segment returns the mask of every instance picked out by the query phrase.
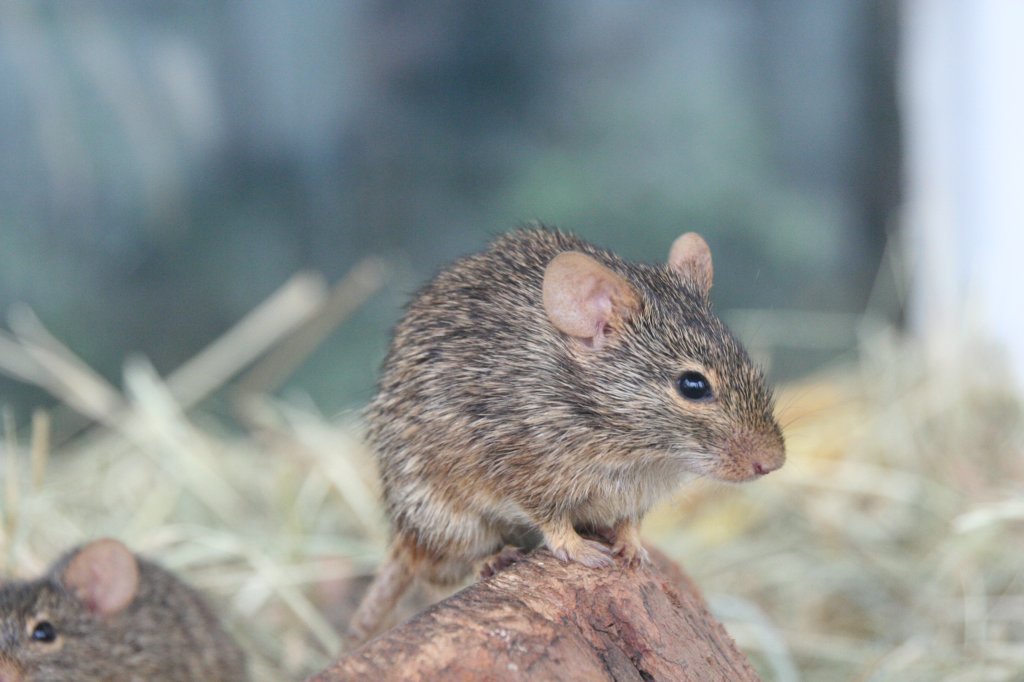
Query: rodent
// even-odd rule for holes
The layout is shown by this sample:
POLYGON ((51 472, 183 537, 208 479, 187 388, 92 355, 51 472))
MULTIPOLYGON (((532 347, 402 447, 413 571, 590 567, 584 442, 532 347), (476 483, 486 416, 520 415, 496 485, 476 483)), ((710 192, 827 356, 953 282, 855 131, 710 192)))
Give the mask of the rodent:
POLYGON ((222 628, 204 597, 166 570, 133 554, 123 543, 113 539, 99 539, 67 552, 52 565, 43 577, 31 581, 9 582, 0 587, 0 682, 87 681, 122 682, 242 682, 248 679, 244 652, 222 628))
POLYGON ((351 621, 348 643, 355 645, 376 633, 414 577, 443 585, 455 584, 507 543, 532 532, 560 559, 598 567, 618 556, 629 564, 647 560, 637 532, 644 513, 691 475, 727 481, 747 481, 781 467, 785 459, 784 437, 775 417, 773 395, 762 374, 710 306, 713 265, 706 241, 691 232, 673 242, 666 265, 634 264, 570 234, 537 225, 500 236, 485 251, 454 262, 417 293, 397 327, 380 375, 378 391, 367 412, 367 437, 378 458, 385 506, 394 533, 389 555, 351 621), (583 528, 611 537, 611 546, 579 535, 583 528))

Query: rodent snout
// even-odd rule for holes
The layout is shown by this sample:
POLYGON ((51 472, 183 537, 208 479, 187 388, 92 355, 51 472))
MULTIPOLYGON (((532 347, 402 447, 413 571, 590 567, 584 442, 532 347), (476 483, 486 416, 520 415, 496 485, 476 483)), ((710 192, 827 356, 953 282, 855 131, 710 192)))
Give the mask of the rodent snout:
POLYGON ((722 480, 731 481, 745 481, 760 477, 781 468, 785 461, 785 448, 782 440, 772 437, 768 437, 757 434, 741 433, 731 438, 724 452, 724 456, 715 475, 722 480))
POLYGON ((780 457, 771 457, 755 458, 753 461, 753 469, 755 476, 762 476, 780 468, 784 462, 784 456, 780 457))

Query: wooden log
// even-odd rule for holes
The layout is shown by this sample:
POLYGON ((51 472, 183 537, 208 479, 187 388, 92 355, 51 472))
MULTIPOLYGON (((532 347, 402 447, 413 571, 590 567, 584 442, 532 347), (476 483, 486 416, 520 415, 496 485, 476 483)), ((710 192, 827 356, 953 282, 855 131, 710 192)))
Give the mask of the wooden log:
POLYGON ((312 678, 310 682, 338 682, 342 680, 425 680, 532 680, 639 681, 658 680, 748 682, 760 679, 721 624, 712 617, 699 591, 674 563, 652 550, 653 567, 630 568, 617 564, 611 568, 591 569, 576 563, 563 564, 543 549, 490 578, 475 583, 341 658, 331 667, 312 678))

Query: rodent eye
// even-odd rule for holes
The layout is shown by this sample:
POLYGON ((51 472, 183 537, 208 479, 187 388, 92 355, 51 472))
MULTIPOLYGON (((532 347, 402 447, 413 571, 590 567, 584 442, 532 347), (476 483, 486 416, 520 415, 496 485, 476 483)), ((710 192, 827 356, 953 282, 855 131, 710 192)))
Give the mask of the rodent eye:
POLYGON ((708 399, 712 397, 712 391, 710 382, 705 376, 698 372, 692 371, 686 371, 677 379, 677 391, 686 399, 695 401, 708 399))
POLYGON ((48 621, 41 621, 36 624, 31 633, 31 639, 36 642, 45 643, 51 643, 55 641, 57 637, 57 632, 55 627, 48 621))

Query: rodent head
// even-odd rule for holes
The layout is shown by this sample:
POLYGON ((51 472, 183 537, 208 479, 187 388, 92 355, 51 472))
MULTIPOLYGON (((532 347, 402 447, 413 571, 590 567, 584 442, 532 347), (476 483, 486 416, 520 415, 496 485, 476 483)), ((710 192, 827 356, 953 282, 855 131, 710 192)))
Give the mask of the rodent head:
POLYGON ((700 236, 689 232, 674 241, 666 267, 606 263, 576 250, 560 253, 547 265, 543 282, 543 304, 549 322, 566 336, 582 382, 588 387, 592 429, 609 448, 631 456, 675 460, 690 472, 727 481, 746 481, 781 467, 786 455, 781 429, 775 419, 772 393, 745 351, 711 309, 709 294, 713 277, 710 249, 700 236))
POLYGON ((8 583, 0 589, 0 682, 30 682, 36 680, 79 679, 107 679, 112 660, 113 637, 105 634, 110 620, 118 617, 134 599, 139 585, 139 569, 135 556, 117 540, 104 539, 95 541, 69 554, 55 564, 48 575, 35 581, 8 583))

